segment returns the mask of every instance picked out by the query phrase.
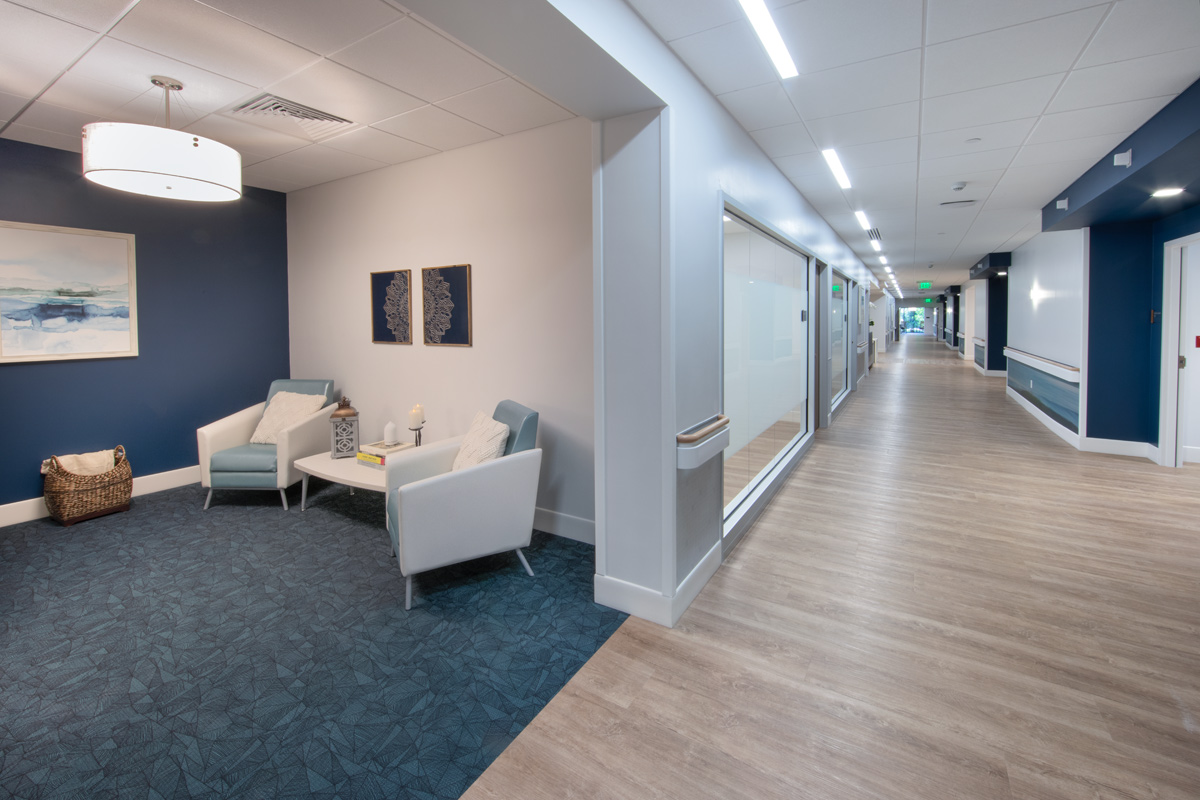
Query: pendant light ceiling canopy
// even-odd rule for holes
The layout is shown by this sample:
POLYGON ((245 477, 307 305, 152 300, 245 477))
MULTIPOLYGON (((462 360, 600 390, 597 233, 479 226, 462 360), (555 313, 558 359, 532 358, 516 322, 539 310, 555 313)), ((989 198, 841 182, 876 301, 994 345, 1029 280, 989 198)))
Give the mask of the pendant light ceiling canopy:
POLYGON ((128 123, 102 122, 87 124, 83 129, 82 155, 84 176, 92 182, 123 191, 150 196, 204 202, 232 201, 241 197, 242 190, 240 154, 232 148, 209 139, 170 128, 170 94, 182 90, 181 82, 161 76, 153 76, 150 82, 164 90, 166 110, 166 127, 128 123))

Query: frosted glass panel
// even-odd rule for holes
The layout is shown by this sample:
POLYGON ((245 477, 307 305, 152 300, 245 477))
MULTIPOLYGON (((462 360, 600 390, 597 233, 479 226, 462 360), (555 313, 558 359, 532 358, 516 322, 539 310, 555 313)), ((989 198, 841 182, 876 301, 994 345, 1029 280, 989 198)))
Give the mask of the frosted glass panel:
POLYGON ((769 466, 770 462, 798 436, 807 432, 808 362, 808 258, 737 222, 724 223, 724 412, 730 419, 731 444, 725 451, 725 502, 727 506, 769 466))
POLYGON ((849 341, 847 333, 848 319, 846 299, 847 289, 847 282, 843 276, 835 273, 833 279, 831 310, 831 399, 835 400, 846 391, 849 354, 849 341))

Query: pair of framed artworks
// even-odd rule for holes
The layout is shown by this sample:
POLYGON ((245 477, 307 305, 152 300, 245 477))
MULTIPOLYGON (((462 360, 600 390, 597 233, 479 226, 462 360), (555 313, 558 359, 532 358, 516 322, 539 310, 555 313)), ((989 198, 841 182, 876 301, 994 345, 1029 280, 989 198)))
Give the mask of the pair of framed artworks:
MULTIPOLYGON (((423 340, 426 345, 455 346, 472 346, 470 264, 430 268, 421 269, 423 325, 423 340)), ((376 343, 413 344, 412 317, 412 289, 411 270, 371 272, 372 318, 372 341, 376 343)))

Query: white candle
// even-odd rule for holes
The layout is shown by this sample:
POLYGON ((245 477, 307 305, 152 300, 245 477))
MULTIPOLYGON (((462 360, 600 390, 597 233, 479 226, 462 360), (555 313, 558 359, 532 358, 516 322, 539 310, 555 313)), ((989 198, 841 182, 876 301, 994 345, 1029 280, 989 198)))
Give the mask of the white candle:
POLYGON ((384 435, 384 441, 388 444, 394 444, 398 441, 396 431, 396 425, 392 422, 389 421, 385 426, 384 435))
POLYGON ((414 410, 418 413, 420 422, 423 424, 426 420, 423 407, 420 403, 414 406, 414 410))
POLYGON ((421 427, 422 422, 420 410, 418 410, 419 406, 413 408, 409 413, 409 425, 410 429, 415 429, 421 427))

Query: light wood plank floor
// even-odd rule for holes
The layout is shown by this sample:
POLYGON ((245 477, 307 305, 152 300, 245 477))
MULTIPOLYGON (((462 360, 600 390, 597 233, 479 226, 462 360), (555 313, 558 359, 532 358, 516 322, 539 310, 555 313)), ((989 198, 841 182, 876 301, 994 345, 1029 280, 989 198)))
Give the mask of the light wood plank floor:
POLYGON ((985 378, 943 345, 913 334, 883 358, 830 430, 819 431, 814 447, 673 631, 631 617, 473 786, 465 798, 817 798, 1067 800, 1200 798, 1200 466, 1171 471, 1138 459, 1080 453, 1055 437, 1004 395, 1002 378, 985 378))

